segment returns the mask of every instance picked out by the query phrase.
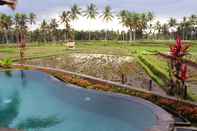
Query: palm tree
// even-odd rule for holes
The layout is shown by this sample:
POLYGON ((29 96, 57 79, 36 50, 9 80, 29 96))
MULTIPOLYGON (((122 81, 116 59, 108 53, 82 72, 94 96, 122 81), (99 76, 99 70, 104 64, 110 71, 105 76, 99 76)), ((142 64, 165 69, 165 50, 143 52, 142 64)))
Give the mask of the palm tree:
POLYGON ((142 29, 143 28, 143 24, 141 22, 140 15, 142 14, 138 13, 132 12, 134 13, 129 14, 132 15, 130 17, 131 19, 130 28, 133 28, 134 32, 133 36, 133 40, 136 40, 136 32, 142 29))
POLYGON ((61 17, 60 15, 61 23, 63 23, 65 27, 65 40, 67 40, 68 36, 66 36, 70 34, 66 34, 70 32, 70 26, 71 16, 71 12, 69 11, 63 11, 61 17))
POLYGON ((193 14, 189 17, 188 25, 189 24, 191 29, 190 30, 191 39, 194 39, 195 36, 197 31, 196 32, 197 20, 197 15, 193 14))
POLYGON ((180 22, 180 26, 182 30, 182 35, 184 41, 186 37, 185 38, 186 34, 186 30, 187 22, 187 18, 185 17, 183 17, 183 19, 181 23, 180 22))
POLYGON ((14 17, 14 21, 16 30, 20 32, 24 32, 23 33, 25 32, 27 28, 27 24, 29 21, 29 19, 27 15, 25 14, 16 13, 14 17))
POLYGON ((36 22, 35 23, 36 15, 37 14, 31 13, 29 15, 29 21, 31 25, 35 24, 36 22))
POLYGON ((57 32, 58 24, 56 20, 57 19, 52 19, 50 23, 51 32, 53 40, 54 43, 56 40, 57 32))
POLYGON ((161 32, 161 27, 162 29, 160 21, 157 21, 155 25, 155 30, 157 30, 157 36, 156 34, 157 37, 157 41, 159 38, 159 36, 161 32))
POLYGON ((49 28, 48 23, 47 24, 46 20, 43 20, 41 24, 40 29, 42 33, 44 42, 47 42, 47 36, 49 28))
POLYGON ((153 12, 147 12, 147 18, 148 22, 152 21, 154 19, 154 15, 153 12))
POLYGON ((29 19, 27 15, 26 14, 16 13, 14 17, 14 21, 15 27, 16 32, 20 34, 21 33, 25 34, 23 33, 25 33, 27 28, 27 24, 29 21, 29 19))
MULTIPOLYGON (((81 8, 77 6, 79 5, 74 4, 71 9, 70 16, 70 17, 73 22, 73 32, 74 30, 74 22, 77 18, 78 20, 79 15, 81 15, 81 8)), ((75 32, 73 37, 74 37, 75 40, 75 32)))
POLYGON ((3 30, 6 43, 8 44, 9 42, 8 38, 8 34, 13 23, 12 18, 13 17, 4 14, 0 14, 0 25, 2 30, 3 30))
MULTIPOLYGON (((33 13, 30 13, 29 16, 29 21, 30 25, 32 25, 36 23, 35 21, 36 17, 37 16, 33 13)), ((30 32, 30 40, 32 40, 32 32, 30 32)))
POLYGON ((154 17, 154 16, 153 12, 147 12, 146 15, 147 19, 146 17, 147 21, 147 24, 149 21, 148 27, 150 31, 149 30, 149 35, 152 34, 152 26, 153 26, 151 22, 153 21, 154 17))
MULTIPOLYGON (((98 13, 97 9, 95 4, 91 3, 92 4, 88 5, 86 10, 84 16, 88 17, 86 18, 91 20, 95 19, 98 13)), ((91 40, 91 33, 89 30, 89 40, 91 40)))
POLYGON ((168 24, 163 24, 161 30, 162 30, 162 34, 163 34, 165 39, 167 39, 168 35, 168 24))
POLYGON ((193 26, 196 25, 197 25, 197 15, 193 14, 189 17, 189 20, 193 26))
MULTIPOLYGON (((106 6, 102 15, 101 16, 106 23, 110 22, 111 20, 112 22, 113 17, 112 10, 111 12, 111 7, 110 6, 106 6)), ((105 33, 105 40, 107 40, 107 30, 105 33)))
POLYGON ((141 13, 140 17, 141 25, 142 23, 142 28, 145 29, 147 28, 147 20, 148 22, 147 18, 148 20, 147 15, 146 13, 141 13))
MULTIPOLYGON (((171 28, 177 25, 177 20, 176 19, 171 17, 168 23, 169 27, 171 27, 171 28)), ((173 39, 171 38, 175 38, 175 32, 173 30, 171 33, 170 31, 171 37, 169 38, 173 39)))
POLYGON ((136 33, 137 31, 142 29, 143 27, 143 26, 140 19, 140 14, 135 12, 128 12, 126 18, 125 22, 126 28, 127 26, 130 30, 130 42, 132 40, 136 40, 136 33))
MULTIPOLYGON (((127 26, 125 25, 128 11, 126 10, 121 10, 118 15, 118 17, 120 21, 120 22, 124 28, 124 26, 127 26)), ((125 39, 124 36, 124 31, 121 32, 123 33, 121 33, 123 37, 122 36, 124 42, 125 39)))
POLYGON ((176 25, 177 24, 177 20, 176 19, 171 17, 168 23, 170 27, 172 27, 176 25))

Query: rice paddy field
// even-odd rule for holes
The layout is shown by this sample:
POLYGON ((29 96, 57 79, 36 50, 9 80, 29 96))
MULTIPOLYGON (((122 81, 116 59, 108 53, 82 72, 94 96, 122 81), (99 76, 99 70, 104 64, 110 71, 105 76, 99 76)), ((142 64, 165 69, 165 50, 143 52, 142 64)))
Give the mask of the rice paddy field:
MULTIPOLYGON (((75 49, 70 49, 65 46, 65 44, 59 43, 36 43, 28 44, 26 49, 25 56, 27 59, 26 63, 31 64, 59 68, 71 71, 85 74, 105 79, 124 83, 134 87, 149 89, 149 82, 152 78, 153 82, 153 90, 160 93, 165 94, 165 92, 168 88, 168 60, 163 58, 156 54, 159 52, 164 53, 168 53, 169 49, 169 45, 175 43, 175 41, 141 41, 129 42, 107 41, 77 41, 75 49)), ((197 69, 193 67, 189 67, 189 78, 187 82, 189 89, 189 95, 191 100, 197 101, 197 69)), ((19 51, 14 44, 8 45, 0 45, 0 59, 11 58, 14 62, 18 62, 19 58, 19 51)), ((185 41, 185 43, 192 45, 190 52, 186 59, 192 60, 197 63, 197 41, 185 41)))

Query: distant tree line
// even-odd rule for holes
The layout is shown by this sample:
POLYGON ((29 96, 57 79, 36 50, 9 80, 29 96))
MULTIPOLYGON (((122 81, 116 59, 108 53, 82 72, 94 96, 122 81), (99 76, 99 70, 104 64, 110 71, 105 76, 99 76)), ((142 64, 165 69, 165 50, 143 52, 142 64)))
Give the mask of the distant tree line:
POLYGON ((0 43, 17 43, 17 33, 21 32, 25 33, 28 42, 63 42, 73 40, 112 40, 129 41, 145 39, 157 39, 155 40, 164 39, 174 39, 177 34, 185 40, 197 40, 197 16, 194 14, 188 17, 184 17, 179 23, 175 18, 170 18, 168 22, 163 24, 159 21, 153 24, 153 20, 155 19, 154 14, 151 12, 139 13, 135 12, 131 12, 127 10, 121 10, 120 12, 116 13, 113 12, 110 6, 106 6, 104 10, 100 14, 95 4, 91 3, 91 4, 87 6, 85 10, 82 10, 78 5, 74 4, 70 10, 63 11, 60 17, 60 21, 54 18, 49 21, 45 20, 42 21, 40 27, 32 31, 28 29, 30 25, 36 25, 36 14, 33 13, 27 14, 16 13, 14 16, 7 15, 2 13, 0 15, 0 43), (122 25, 128 29, 128 31, 119 30, 117 31, 106 30, 90 31, 78 31, 74 30, 74 22, 80 17, 78 16, 86 17, 90 22, 95 19, 99 17, 108 24, 113 21, 116 16, 122 25), (64 24, 64 29, 60 29, 58 28, 60 24, 64 24))

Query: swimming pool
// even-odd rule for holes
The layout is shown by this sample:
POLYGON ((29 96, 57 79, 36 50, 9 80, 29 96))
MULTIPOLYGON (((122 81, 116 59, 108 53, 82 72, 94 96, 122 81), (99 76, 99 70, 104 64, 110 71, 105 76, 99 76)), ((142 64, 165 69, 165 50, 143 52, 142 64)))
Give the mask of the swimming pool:
POLYGON ((147 102, 144 101, 135 97, 127 97, 119 95, 115 95, 107 93, 103 93, 90 90, 83 89, 71 84, 66 84, 47 74, 35 71, 5 71, 0 73, 0 127, 9 128, 14 128, 23 129, 29 131, 143 131, 146 129, 151 128, 157 124, 158 119, 153 110, 156 106, 148 106, 147 102))

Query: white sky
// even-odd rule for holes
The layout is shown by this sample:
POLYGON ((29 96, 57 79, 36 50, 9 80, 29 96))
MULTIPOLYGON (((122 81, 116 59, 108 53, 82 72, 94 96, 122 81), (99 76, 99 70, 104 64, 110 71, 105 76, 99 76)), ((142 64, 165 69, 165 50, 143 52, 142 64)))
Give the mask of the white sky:
MULTIPOLYGON (((0 12, 9 14, 13 14, 17 12, 22 13, 28 13, 33 12, 38 15, 37 16, 37 25, 34 26, 34 28, 38 26, 43 19, 47 19, 49 23, 49 19, 53 18, 57 18, 61 15, 62 11, 67 10, 74 4, 77 4, 84 10, 88 4, 93 3, 97 5, 99 11, 101 12, 104 8, 106 5, 110 5, 112 8, 114 12, 119 12, 119 11, 124 9, 137 12, 141 12, 150 11, 154 12, 155 16, 162 22, 167 21, 170 17, 174 17, 180 19, 184 16, 188 16, 192 14, 197 14, 197 0, 19 0, 17 8, 15 12, 12 12, 9 8, 5 7, 0 7, 0 12)), ((120 25, 116 17, 110 24, 108 24, 104 23, 101 19, 94 20, 90 22, 90 21, 84 18, 80 18, 77 22, 76 20, 74 26, 76 30, 99 30, 103 29, 112 30, 126 30, 120 25)))

